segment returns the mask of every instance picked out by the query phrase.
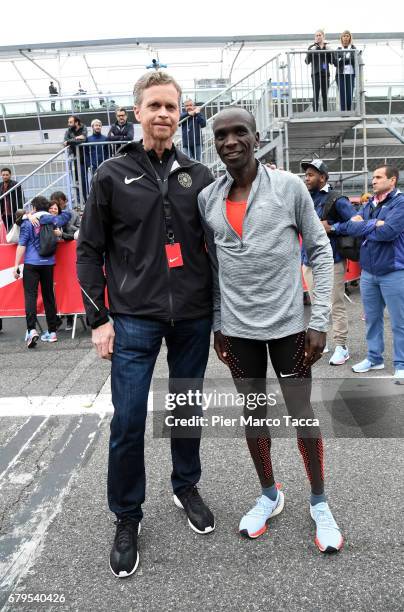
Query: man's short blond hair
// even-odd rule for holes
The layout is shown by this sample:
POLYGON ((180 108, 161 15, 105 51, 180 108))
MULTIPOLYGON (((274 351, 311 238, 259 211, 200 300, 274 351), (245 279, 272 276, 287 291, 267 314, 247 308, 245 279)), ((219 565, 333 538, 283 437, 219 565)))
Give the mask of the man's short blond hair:
POLYGON ((134 86, 134 102, 135 106, 141 106, 144 91, 149 88, 155 86, 172 84, 177 89, 179 100, 182 94, 182 89, 176 80, 170 74, 160 71, 155 71, 146 73, 140 77, 134 86))

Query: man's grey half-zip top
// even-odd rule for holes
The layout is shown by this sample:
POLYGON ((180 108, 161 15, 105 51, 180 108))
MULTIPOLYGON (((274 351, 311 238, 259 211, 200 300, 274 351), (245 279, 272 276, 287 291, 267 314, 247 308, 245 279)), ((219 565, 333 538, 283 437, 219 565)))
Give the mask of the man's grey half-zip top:
POLYGON ((226 202, 233 180, 228 173, 204 189, 198 197, 199 207, 214 275, 214 331, 221 330, 224 335, 262 340, 280 338, 300 332, 305 328, 301 270, 300 234, 312 267, 315 285, 314 300, 309 327, 319 331, 327 331, 331 306, 331 294, 333 283, 333 256, 328 237, 316 213, 309 193, 301 180, 289 172, 272 170, 260 164, 248 198, 241 239, 230 224, 226 215, 226 202))

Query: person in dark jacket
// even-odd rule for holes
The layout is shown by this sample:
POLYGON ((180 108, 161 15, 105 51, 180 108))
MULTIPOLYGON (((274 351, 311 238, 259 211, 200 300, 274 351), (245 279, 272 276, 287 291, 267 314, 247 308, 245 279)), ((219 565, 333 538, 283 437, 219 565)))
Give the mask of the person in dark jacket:
MULTIPOLYGON (((58 91, 53 82, 54 81, 50 81, 49 88, 49 94, 51 97, 55 97, 58 96, 58 91)), ((55 102, 52 101, 51 104, 51 111, 55 111, 56 109, 55 102)))
POLYGON ((206 120, 199 107, 196 107, 192 99, 187 99, 184 103, 185 111, 181 113, 180 117, 182 132, 182 144, 184 152, 192 159, 199 161, 201 160, 201 149, 202 135, 201 131, 206 125, 206 120))
POLYGON ((318 112, 319 106, 319 94, 321 90, 323 111, 327 112, 327 97, 330 79, 329 65, 333 63, 333 53, 328 48, 325 39, 325 35, 323 30, 319 30, 315 32, 315 42, 309 46, 305 61, 306 63, 311 65, 311 76, 313 88, 313 110, 318 112))
POLYGON ((84 150, 78 145, 85 143, 87 139, 87 135, 88 131, 86 126, 81 121, 79 117, 75 115, 71 115, 68 119, 68 127, 64 136, 64 146, 69 148, 70 153, 73 157, 74 179, 75 182, 80 180, 82 191, 82 195, 85 203, 88 194, 85 167, 84 150), (80 166, 80 177, 78 170, 80 166))
POLYGON ((334 54, 334 64, 336 67, 336 81, 338 86, 340 98, 340 106, 342 111, 350 111, 352 107, 352 104, 355 81, 356 47, 352 43, 352 34, 346 29, 341 35, 340 40, 342 46, 338 47, 334 54))
POLYGON ((116 111, 116 117, 117 121, 110 127, 107 138, 110 141, 119 142, 132 141, 134 138, 134 126, 132 122, 128 122, 127 111, 123 108, 118 108, 116 111))
POLYGON ((17 185, 17 181, 11 179, 11 170, 7 167, 3 167, 0 172, 1 172, 2 182, 0 182, 0 201, 1 217, 5 227, 6 233, 10 230, 15 220, 16 212, 18 208, 23 208, 24 204, 24 195, 21 185, 5 196, 8 191, 17 185))
MULTIPOLYGON (((95 174, 82 220, 78 242, 77 271, 94 344, 100 357, 112 360, 111 380, 114 415, 112 420, 109 453, 108 492, 109 508, 117 517, 117 530, 110 556, 110 568, 116 577, 126 577, 136 570, 139 560, 137 537, 145 494, 144 435, 148 395, 155 362, 164 337, 168 349, 169 389, 186 392, 189 387, 183 379, 195 379, 191 385, 199 390, 208 359, 212 318, 212 297, 211 274, 197 204, 197 196, 213 179, 208 169, 187 157, 172 144, 178 126, 181 89, 170 75, 157 71, 142 76, 135 86, 135 115, 142 128, 144 141, 126 144, 118 155, 102 164, 95 174), (109 314, 105 301, 105 284, 108 288, 109 314)), ((197 487, 201 472, 198 429, 193 429, 193 438, 187 438, 186 432, 171 427, 172 477, 175 504, 186 511, 191 529, 204 535, 214 529, 214 517, 199 495, 197 487)), ((195 408, 188 404, 185 408, 187 416, 195 414, 195 408)), ((177 405, 173 414, 179 414, 177 405)))
POLYGON ((360 286, 366 321, 366 337, 368 348, 367 357, 352 367, 353 372, 361 373, 384 368, 384 310, 387 305, 391 323, 393 338, 393 359, 395 371, 394 379, 404 379, 404 196, 397 187, 399 175, 398 169, 390 165, 382 165, 374 171, 372 180, 374 197, 363 205, 357 214, 345 223, 335 223, 330 228, 331 232, 363 237, 363 241, 360 252, 361 273, 360 286))
MULTIPOLYGON (((349 351, 347 346, 348 332, 348 319, 345 302, 345 281, 346 261, 337 250, 336 238, 329 233, 329 227, 327 220, 323 220, 323 210, 332 190, 328 182, 328 170, 324 162, 319 159, 315 159, 310 162, 304 162, 300 165, 305 172, 305 182, 313 200, 315 209, 329 236, 334 258, 333 288, 332 301, 332 326, 335 349, 328 363, 335 366, 342 365, 349 359, 349 351)), ((333 209, 335 216, 334 221, 346 221, 350 219, 356 214, 356 210, 346 197, 342 196, 336 200, 333 209)), ((312 301, 313 297, 313 277, 311 265, 304 247, 302 251, 303 275, 312 301)))

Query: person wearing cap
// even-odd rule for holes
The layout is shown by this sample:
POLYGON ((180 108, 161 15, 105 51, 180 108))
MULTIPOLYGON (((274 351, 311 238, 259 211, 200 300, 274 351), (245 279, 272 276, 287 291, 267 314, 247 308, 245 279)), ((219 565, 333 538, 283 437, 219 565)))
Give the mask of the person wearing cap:
MULTIPOLYGON (((330 365, 343 365, 349 358, 349 352, 347 344, 348 334, 348 320, 344 296, 345 290, 345 259, 341 256, 336 247, 336 237, 330 233, 330 226, 336 222, 344 222, 350 220, 356 213, 354 207, 346 197, 342 196, 337 199, 333 208, 333 219, 323 220, 324 207, 331 196, 332 189, 328 182, 328 170, 326 164, 320 159, 314 159, 309 162, 304 162, 300 165, 305 172, 305 183, 312 197, 315 209, 328 234, 333 252, 334 264, 334 276, 332 302, 332 325, 334 345, 334 351, 329 361, 330 365)), ((312 270, 306 251, 303 246, 302 251, 303 274, 305 282, 310 294, 311 301, 313 302, 313 296, 312 292, 314 286, 312 270)))

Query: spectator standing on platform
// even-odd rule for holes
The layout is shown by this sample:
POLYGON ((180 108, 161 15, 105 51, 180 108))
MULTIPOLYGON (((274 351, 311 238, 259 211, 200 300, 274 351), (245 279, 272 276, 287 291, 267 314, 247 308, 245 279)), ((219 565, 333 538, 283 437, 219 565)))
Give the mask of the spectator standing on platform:
MULTIPOLYGON (((54 85, 53 81, 50 81, 49 88, 49 94, 51 97, 55 97, 58 96, 58 91, 56 87, 54 85)), ((56 103, 52 101, 51 104, 51 111, 55 111, 56 109, 55 104, 56 103)))
POLYGON ((25 340, 28 348, 35 348, 39 336, 36 329, 38 285, 40 284, 48 328, 41 336, 41 341, 53 343, 57 341, 56 333, 58 321, 53 284, 53 272, 55 261, 55 254, 47 256, 40 256, 40 236, 41 226, 45 224, 51 224, 56 228, 60 228, 70 220, 70 211, 65 211, 56 217, 49 214, 50 202, 42 196, 36 196, 31 202, 34 214, 29 214, 22 224, 20 231, 20 237, 16 252, 14 271, 14 276, 17 280, 21 274, 19 266, 24 261, 23 281, 27 329, 25 340))
MULTIPOLYGON (((336 238, 329 233, 329 227, 327 220, 323 220, 323 211, 326 204, 333 196, 331 187, 328 182, 328 169, 322 160, 315 159, 310 162, 302 163, 302 168, 305 172, 305 183, 312 197, 315 209, 328 234, 333 252, 334 263, 332 305, 332 324, 334 344, 334 351, 329 361, 330 365, 343 365, 349 358, 349 353, 347 345, 348 333, 348 319, 345 301, 345 281, 346 261, 339 253, 336 246, 336 238)), ((357 213, 352 203, 346 197, 341 195, 332 206, 332 215, 328 220, 339 221, 347 221, 357 213)), ((302 252, 303 274, 313 304, 313 292, 314 284, 312 270, 306 251, 303 247, 302 252)))
POLYGON ((352 102, 355 83, 355 65, 356 47, 352 43, 352 34, 346 29, 341 35, 340 40, 342 46, 338 47, 334 54, 334 64, 336 67, 336 81, 338 86, 340 98, 340 105, 341 111, 350 111, 352 107, 352 102))
POLYGON ((107 142, 108 138, 102 134, 102 123, 99 119, 95 119, 91 122, 92 134, 87 139, 87 143, 95 143, 91 146, 85 146, 86 165, 86 169, 90 168, 93 175, 101 163, 109 158, 109 154, 108 145, 102 145, 99 143, 107 142))
POLYGON ((118 142, 132 141, 134 138, 134 126, 132 122, 128 122, 127 111, 123 108, 118 108, 116 111, 116 121, 110 128, 107 138, 109 141, 118 142))
POLYGON ((319 95, 321 90, 323 111, 327 112, 327 97, 330 79, 329 65, 333 63, 333 52, 329 49, 325 40, 325 35, 323 30, 319 30, 315 32, 315 40, 313 44, 308 47, 308 52, 306 55, 305 63, 311 65, 311 76, 313 88, 313 109, 315 112, 319 110, 319 95))
MULTIPOLYGON (((6 196, 0 200, 1 216, 7 233, 10 230, 15 220, 15 216, 17 209, 24 207, 24 194, 21 186, 19 186, 6 196)), ((0 184, 0 197, 12 188, 17 185, 17 181, 11 179, 11 170, 7 167, 3 167, 0 172, 1 172, 2 181, 0 184)))
MULTIPOLYGON (((115 576, 122 578, 135 573, 139 560, 137 541, 145 495, 144 436, 149 390, 155 363, 164 337, 168 349, 169 391, 189 392, 189 385, 184 380, 191 379, 193 388, 200 389, 209 353, 212 307, 211 274, 198 212, 197 195, 213 180, 209 170, 201 164, 192 161, 174 146, 173 139, 179 122, 181 88, 170 75, 157 71, 142 76, 135 86, 135 116, 142 128, 144 141, 127 143, 118 156, 111 158, 101 165, 94 177, 82 220, 78 245, 77 271, 89 323, 93 329, 92 340, 100 357, 112 359, 111 384, 114 409, 109 447, 108 494, 109 508, 117 517, 117 529, 110 556, 110 568, 115 576), (105 302, 105 284, 108 288, 109 310, 114 320, 111 324, 105 302)), ((172 479, 175 506, 185 510, 191 528, 198 533, 207 534, 215 528, 213 515, 200 496, 196 486, 201 476, 199 428, 193 428, 192 437, 174 427, 171 431, 172 479)), ((186 414, 203 412, 187 403, 186 414)))
POLYGON ((404 196, 397 187, 399 176, 398 169, 390 165, 382 165, 374 171, 372 181, 374 197, 362 205, 358 213, 346 223, 337 223, 329 228, 331 232, 364 237, 360 253, 361 275, 360 282, 361 296, 365 313, 366 329, 366 336, 368 351, 366 358, 352 367, 353 372, 363 373, 384 368, 384 311, 386 306, 389 313, 393 338, 393 359, 395 371, 394 379, 404 379, 404 196))
POLYGON ((71 115, 68 119, 68 127, 64 136, 64 146, 69 147, 70 153, 74 158, 73 166, 74 168, 74 179, 81 182, 82 192, 84 204, 88 194, 85 168, 84 153, 83 148, 78 146, 86 141, 88 132, 87 128, 81 121, 79 117, 75 115, 71 115), (79 174, 79 167, 80 169, 80 177, 79 174))
POLYGON ((201 160, 202 133, 201 132, 206 125, 206 120, 199 107, 196 107, 192 99, 187 99, 184 103, 185 111, 181 113, 180 117, 182 131, 182 144, 184 152, 192 159, 199 161, 201 160))

